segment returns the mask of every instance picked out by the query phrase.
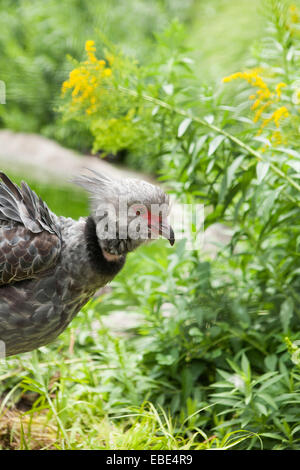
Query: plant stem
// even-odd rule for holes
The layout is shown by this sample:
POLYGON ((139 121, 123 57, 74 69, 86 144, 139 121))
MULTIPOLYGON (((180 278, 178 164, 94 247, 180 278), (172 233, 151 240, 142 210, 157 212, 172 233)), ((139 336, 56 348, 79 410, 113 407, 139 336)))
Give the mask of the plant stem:
MULTIPOLYGON (((251 154, 259 161, 265 161, 260 153, 248 145, 243 142, 238 138, 219 127, 212 124, 203 119, 196 116, 193 116, 190 112, 171 105, 161 100, 145 94, 144 93, 140 94, 134 90, 119 86, 120 91, 136 97, 140 96, 146 101, 150 102, 155 105, 176 113, 177 114, 190 119, 194 122, 206 127, 214 131, 219 134, 223 135, 230 140, 246 151, 251 154)), ((275 165, 270 162, 270 167, 272 171, 282 178, 289 182, 299 193, 300 191, 300 186, 291 178, 287 175, 275 165)), ((298 201, 289 195, 289 199, 298 204, 298 201)))

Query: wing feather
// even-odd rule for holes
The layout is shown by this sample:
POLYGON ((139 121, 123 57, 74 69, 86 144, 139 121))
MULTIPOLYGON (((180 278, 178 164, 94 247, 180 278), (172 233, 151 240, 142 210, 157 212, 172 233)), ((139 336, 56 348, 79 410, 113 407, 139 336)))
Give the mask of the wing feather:
POLYGON ((0 172, 0 177, 2 181, 0 184, 0 286, 30 278, 36 277, 42 272, 51 268, 56 263, 61 251, 61 240, 60 229, 47 206, 26 183, 22 182, 21 188, 14 184, 4 173, 0 172))

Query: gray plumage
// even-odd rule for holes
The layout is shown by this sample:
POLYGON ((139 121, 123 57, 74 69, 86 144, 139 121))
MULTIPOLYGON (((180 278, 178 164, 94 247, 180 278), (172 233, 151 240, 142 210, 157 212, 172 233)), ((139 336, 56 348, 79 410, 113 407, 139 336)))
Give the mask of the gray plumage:
MULTIPOLYGON (((44 202, 24 182, 19 189, 5 174, 0 173, 1 181, 0 186, 0 340, 4 342, 7 356, 32 350, 53 341, 67 326, 85 303, 93 296, 97 289, 111 281, 124 265, 127 253, 149 240, 151 229, 149 224, 147 237, 138 239, 120 238, 119 233, 121 228, 118 219, 116 236, 102 239, 99 228, 103 219, 103 212, 98 210, 100 206, 113 204, 118 218, 118 201, 120 197, 126 197, 129 205, 142 203, 148 208, 153 204, 168 204, 168 198, 160 188, 139 180, 128 180, 116 181, 95 173, 91 176, 82 176, 76 181, 91 193, 91 216, 76 221, 70 218, 59 217, 52 213, 44 202)), ((167 224, 160 221, 158 232, 174 243, 174 235, 170 227, 167 234, 167 224)))

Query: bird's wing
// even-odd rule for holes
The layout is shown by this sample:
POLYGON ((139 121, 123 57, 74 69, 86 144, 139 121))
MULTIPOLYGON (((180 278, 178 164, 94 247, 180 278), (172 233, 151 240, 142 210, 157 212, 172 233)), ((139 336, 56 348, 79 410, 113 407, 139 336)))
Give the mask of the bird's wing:
POLYGON ((35 277, 40 273, 51 268, 56 262, 59 256, 61 249, 61 240, 59 227, 47 206, 29 187, 26 183, 22 183, 20 188, 13 183, 5 174, 0 172, 0 177, 2 181, 0 183, 0 286, 35 277))

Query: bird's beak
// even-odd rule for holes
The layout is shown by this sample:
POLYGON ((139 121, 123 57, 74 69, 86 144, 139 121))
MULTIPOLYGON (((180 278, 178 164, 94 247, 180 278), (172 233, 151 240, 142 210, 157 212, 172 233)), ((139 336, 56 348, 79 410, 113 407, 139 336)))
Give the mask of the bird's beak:
POLYGON ((155 236, 156 239, 159 235, 169 240, 170 245, 173 246, 175 242, 175 237, 174 232, 172 228, 166 219, 162 221, 159 217, 155 217, 153 214, 151 217, 151 223, 149 220, 148 227, 152 235, 156 235, 155 236))
POLYGON ((170 245, 173 246, 175 242, 175 237, 174 232, 172 228, 169 224, 164 223, 160 225, 160 227, 159 234, 168 240, 169 240, 170 245))

